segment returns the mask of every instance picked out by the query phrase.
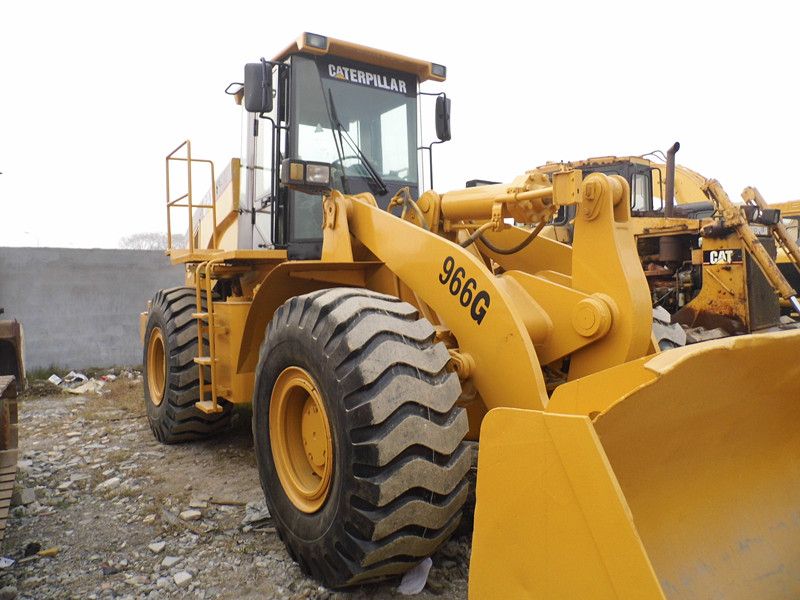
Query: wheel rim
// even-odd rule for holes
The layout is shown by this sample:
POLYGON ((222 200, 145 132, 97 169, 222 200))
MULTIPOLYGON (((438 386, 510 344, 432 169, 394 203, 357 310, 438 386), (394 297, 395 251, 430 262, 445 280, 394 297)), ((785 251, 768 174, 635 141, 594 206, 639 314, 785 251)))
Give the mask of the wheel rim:
POLYGON ((150 338, 148 343, 147 362, 147 375, 149 394, 151 402, 157 406, 163 401, 166 381, 166 357, 163 333, 159 327, 154 327, 151 332, 150 338))
POLYGON ((280 374, 273 388, 270 402, 269 419, 271 450, 279 479, 288 498, 301 512, 312 513, 320 509, 327 497, 333 475, 333 446, 328 417, 322 397, 314 380, 308 372, 298 367, 289 367, 280 374))

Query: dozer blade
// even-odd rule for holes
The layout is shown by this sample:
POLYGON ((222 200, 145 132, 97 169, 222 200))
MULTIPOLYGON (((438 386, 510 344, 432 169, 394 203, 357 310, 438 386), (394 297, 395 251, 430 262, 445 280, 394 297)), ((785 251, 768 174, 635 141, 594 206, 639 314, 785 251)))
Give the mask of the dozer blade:
POLYGON ((556 390, 545 412, 502 408, 490 411, 483 421, 480 440, 476 510, 469 588, 471 598, 684 598, 799 598, 800 589, 800 332, 791 331, 728 338, 672 350, 565 384, 556 390))

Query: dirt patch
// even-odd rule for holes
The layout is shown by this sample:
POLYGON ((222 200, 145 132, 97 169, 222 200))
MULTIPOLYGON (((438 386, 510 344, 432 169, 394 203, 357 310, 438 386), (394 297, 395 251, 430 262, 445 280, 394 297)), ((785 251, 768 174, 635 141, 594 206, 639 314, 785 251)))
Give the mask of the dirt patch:
MULTIPOLYGON (((253 453, 249 410, 237 410, 231 430, 209 441, 171 446, 160 445, 153 437, 145 420, 141 381, 119 380, 106 384, 102 395, 76 396, 38 385, 20 401, 20 466, 18 486, 35 490, 35 501, 13 509, 3 547, 3 554, 21 560, 26 547, 59 548, 55 557, 32 558, 0 571, 0 587, 25 599, 60 598, 211 598, 230 599, 263 598, 378 599, 403 598, 396 591, 397 579, 347 592, 328 590, 306 576, 289 557, 270 520, 266 517, 253 453)), ((425 590, 414 598, 465 598, 469 546, 463 539, 449 542, 433 557, 434 565, 425 590)))

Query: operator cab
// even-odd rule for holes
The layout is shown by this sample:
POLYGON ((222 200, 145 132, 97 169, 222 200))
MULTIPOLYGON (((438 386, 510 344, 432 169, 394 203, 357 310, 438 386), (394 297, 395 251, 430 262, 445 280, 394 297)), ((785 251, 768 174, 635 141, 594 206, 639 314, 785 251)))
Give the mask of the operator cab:
MULTIPOLYGON (((591 159, 574 164, 576 168, 580 169, 584 178, 595 172, 607 175, 618 175, 623 177, 628 183, 630 187, 630 204, 632 216, 663 216, 663 193, 654 199, 654 181, 663 189, 661 171, 645 162, 636 162, 628 159, 620 160, 610 156, 608 160, 602 159, 591 159)), ((575 217, 575 206, 561 206, 552 223, 557 226, 568 226, 575 217)), ((568 240, 571 244, 571 232, 568 240)))
MULTIPOLYGON (((347 194, 371 193, 382 208, 387 207, 392 197, 403 187, 408 187, 415 197, 420 189, 418 113, 419 84, 426 80, 445 81, 444 66, 396 55, 313 34, 306 33, 275 59, 246 65, 244 86, 245 193, 239 227, 240 248, 286 248, 290 259, 317 259, 321 256, 322 234, 322 205, 320 192, 311 193, 281 184, 281 164, 288 158, 294 163, 319 165, 318 172, 329 166, 327 186, 347 194)), ((441 104, 447 108, 447 140, 449 136, 449 100, 446 105, 437 98, 437 110, 441 104)))

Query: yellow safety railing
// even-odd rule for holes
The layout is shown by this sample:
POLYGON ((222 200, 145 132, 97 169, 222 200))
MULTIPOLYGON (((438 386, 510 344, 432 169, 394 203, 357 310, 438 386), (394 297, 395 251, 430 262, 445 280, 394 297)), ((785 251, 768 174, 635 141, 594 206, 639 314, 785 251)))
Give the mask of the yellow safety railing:
POLYGON ((216 191, 216 181, 213 160, 193 158, 191 154, 191 141, 187 139, 166 156, 167 222, 167 244, 168 252, 173 251, 172 242, 171 220, 173 208, 188 208, 189 227, 188 248, 190 253, 195 252, 194 210, 199 208, 212 210, 213 224, 213 247, 218 247, 217 240, 216 191), (210 169, 211 184, 210 189, 211 203, 194 203, 192 193, 193 188, 192 181, 192 163, 204 163, 209 165, 210 169), (186 193, 176 198, 172 198, 170 179, 170 166, 173 161, 186 162, 186 193), (184 148, 186 153, 182 156, 175 156, 184 148))

